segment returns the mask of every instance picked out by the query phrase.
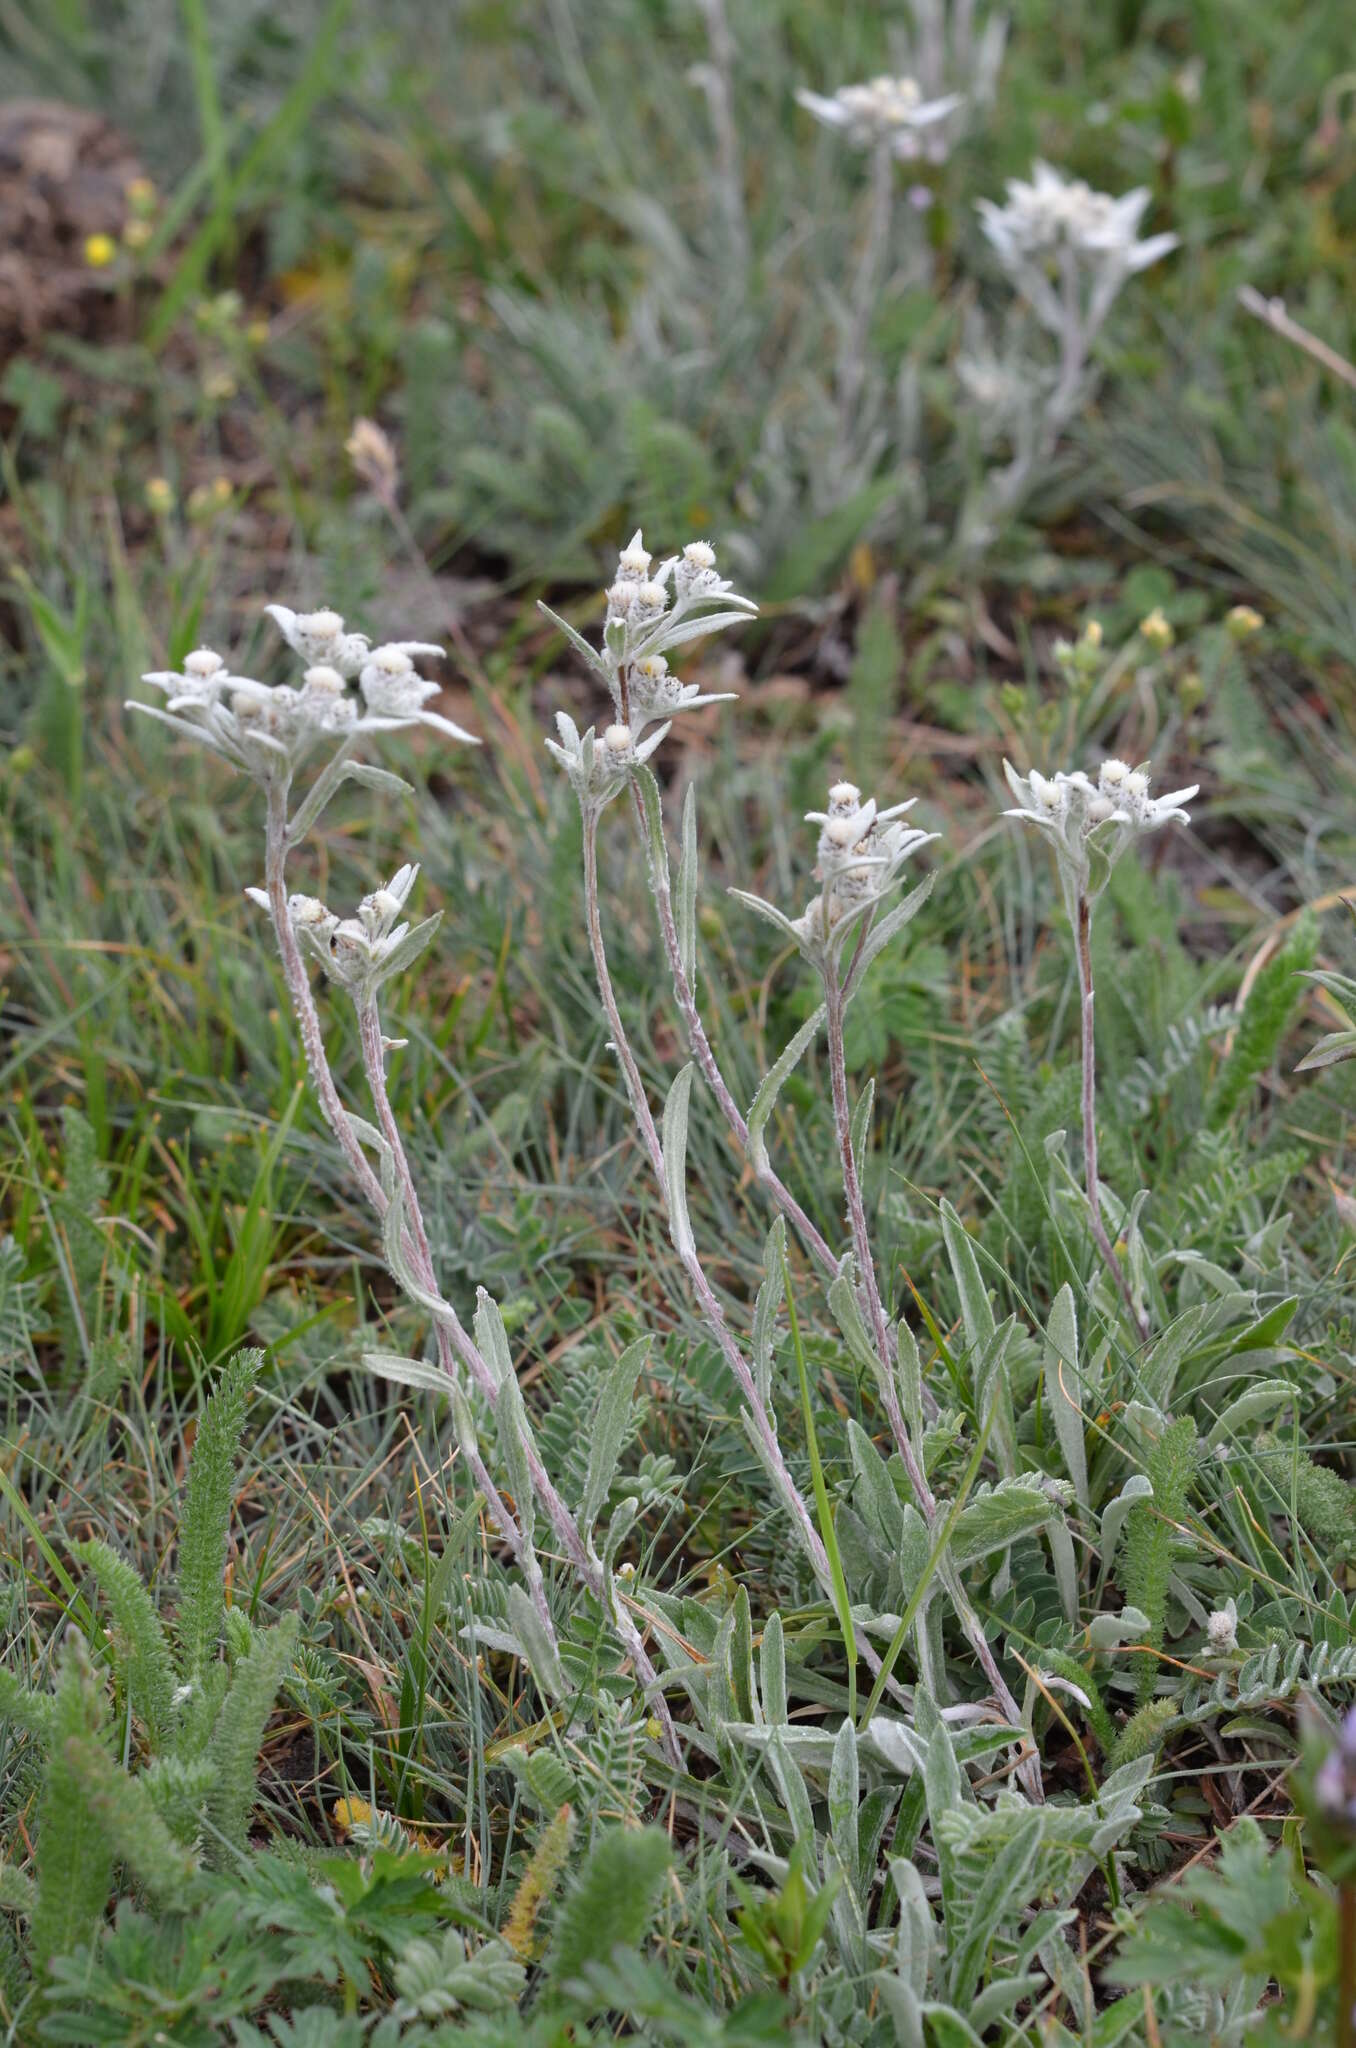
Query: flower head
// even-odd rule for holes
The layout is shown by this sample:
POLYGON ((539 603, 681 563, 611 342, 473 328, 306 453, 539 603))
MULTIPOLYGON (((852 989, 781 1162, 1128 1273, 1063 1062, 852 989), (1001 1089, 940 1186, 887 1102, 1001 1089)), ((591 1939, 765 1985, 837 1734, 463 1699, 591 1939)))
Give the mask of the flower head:
POLYGON ((1173 822, 1190 823, 1184 804, 1198 793, 1198 784, 1152 798, 1147 771, 1113 758, 1103 762, 1095 784, 1081 770, 1047 777, 1034 769, 1024 778, 1005 760, 1004 773, 1018 804, 1003 814, 1037 826, 1051 841, 1066 891, 1071 899, 1099 894, 1122 851, 1133 837, 1173 822))
POLYGON ((956 93, 925 101, 921 88, 913 78, 882 75, 866 82, 844 86, 828 97, 799 89, 795 98, 819 123, 842 131, 853 144, 866 149, 884 145, 899 159, 912 160, 927 153, 936 160, 946 153, 940 127, 962 103, 962 96, 956 93))
POLYGON ((473 735, 425 706, 440 694, 440 686, 419 675, 415 666, 415 656, 442 656, 442 648, 428 643, 402 642, 386 643, 372 650, 365 658, 358 674, 359 687, 366 706, 368 730, 395 729, 419 723, 462 742, 478 744, 473 735))
POLYGON ((905 878, 906 863, 915 852, 937 837, 902 823, 916 799, 880 811, 874 799, 863 800, 857 785, 841 781, 830 788, 826 810, 807 814, 807 821, 820 825, 815 873, 822 889, 797 919, 789 919, 762 899, 738 889, 730 893, 780 927, 821 972, 836 972, 849 934, 863 935, 881 906, 905 878))
POLYGON ((546 747, 566 772, 583 807, 600 809, 623 789, 636 768, 648 760, 670 729, 667 723, 638 744, 635 731, 630 724, 618 721, 608 725, 600 741, 593 726, 581 735, 573 720, 565 712, 556 712, 557 739, 546 738, 546 747))
MULTIPOLYGON (((304 894, 292 894, 287 903, 287 918, 303 950, 320 963, 330 979, 350 992, 359 1003, 371 999, 384 982, 410 965, 431 940, 441 920, 441 911, 413 926, 402 916, 418 875, 418 865, 405 864, 389 882, 364 897, 351 917, 340 919, 320 899, 304 894)), ((245 893, 264 908, 269 908, 266 892, 253 887, 245 893)))
POLYGON ((1142 187, 1117 197, 1097 191, 1038 159, 1029 180, 1008 180, 1004 205, 983 198, 977 204, 982 230, 1004 270, 1028 300, 1044 325, 1058 335, 1076 315, 1085 339, 1097 330, 1127 277, 1152 265, 1177 246, 1177 237, 1169 233, 1138 240, 1138 226, 1152 195, 1142 187), (1059 288, 1052 282, 1051 271, 1062 278, 1059 288))
POLYGON ((308 666, 322 663, 332 666, 348 679, 356 676, 367 655, 369 643, 366 635, 345 633, 345 621, 337 612, 324 608, 314 612, 299 614, 280 604, 270 604, 264 609, 274 620, 288 644, 308 666))
MULTIPOLYGON (((639 529, 619 555, 613 581, 607 586, 603 647, 596 652, 575 630, 545 607, 541 607, 608 685, 614 725, 630 728, 633 752, 625 758, 613 747, 614 766, 629 768, 646 760, 663 734, 644 738, 649 727, 661 722, 665 731, 676 714, 733 698, 734 692, 703 693, 696 684, 685 684, 670 672, 668 653, 677 647, 753 616, 758 608, 717 573, 715 548, 705 540, 694 541, 656 566, 639 529)), ((604 802, 622 786, 614 774, 603 777, 592 751, 585 769, 580 751, 585 746, 571 720, 557 720, 559 739, 546 741, 553 755, 566 766, 580 795, 604 802)))
POLYGON ((346 633, 342 617, 331 611, 297 614, 281 606, 267 606, 291 648, 306 662, 300 686, 272 686, 232 673, 216 651, 202 647, 185 657, 181 671, 150 673, 142 679, 165 694, 166 706, 129 705, 203 744, 238 768, 263 781, 292 772, 319 743, 422 725, 475 745, 473 736, 426 707, 439 688, 418 674, 413 657, 443 652, 425 643, 398 642, 371 649, 365 635, 346 633), (355 674, 360 687, 356 694, 348 686, 355 674))

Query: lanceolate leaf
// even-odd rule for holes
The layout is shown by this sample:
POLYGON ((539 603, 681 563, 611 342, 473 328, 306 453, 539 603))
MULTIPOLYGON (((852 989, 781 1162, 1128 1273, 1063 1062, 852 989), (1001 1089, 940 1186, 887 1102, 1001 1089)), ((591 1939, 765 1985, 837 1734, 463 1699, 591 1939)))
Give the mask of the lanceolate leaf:
POLYGON ((802 1025, 769 1071, 758 1090, 748 1115, 749 1156, 756 1172, 763 1172, 769 1162, 763 1134, 775 1107, 780 1091, 822 1026, 825 1014, 824 1006, 820 1005, 809 1019, 802 1025))
POLYGON ((688 1213, 685 1175, 687 1130, 693 1067, 691 1062, 679 1072, 671 1086, 664 1108, 661 1137, 670 1228, 674 1245, 681 1258, 688 1259, 695 1255, 695 1243, 688 1213))
POLYGON ((1066 1282, 1055 1299, 1046 1329, 1044 1382, 1047 1407, 1079 1505, 1088 1507, 1088 1478, 1081 1397, 1082 1387, 1078 1369, 1078 1332, 1073 1290, 1066 1282))

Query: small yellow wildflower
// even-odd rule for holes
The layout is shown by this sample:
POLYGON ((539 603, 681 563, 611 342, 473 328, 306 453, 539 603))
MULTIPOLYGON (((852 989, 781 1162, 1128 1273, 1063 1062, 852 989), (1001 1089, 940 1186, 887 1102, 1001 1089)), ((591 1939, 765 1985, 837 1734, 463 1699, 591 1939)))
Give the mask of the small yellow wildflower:
POLYGON ((1164 652, 1173 645, 1175 635, 1172 627, 1160 607, 1156 607, 1139 623, 1139 633, 1151 648, 1158 652, 1164 652))
POLYGON ((106 268, 115 261, 117 254, 117 245, 110 235, 101 232, 89 235, 84 242, 84 260, 91 268, 106 268))
POLYGON ((1260 631, 1264 623, 1263 616, 1248 604, 1234 606, 1226 615, 1225 626, 1232 638, 1241 641, 1260 631))

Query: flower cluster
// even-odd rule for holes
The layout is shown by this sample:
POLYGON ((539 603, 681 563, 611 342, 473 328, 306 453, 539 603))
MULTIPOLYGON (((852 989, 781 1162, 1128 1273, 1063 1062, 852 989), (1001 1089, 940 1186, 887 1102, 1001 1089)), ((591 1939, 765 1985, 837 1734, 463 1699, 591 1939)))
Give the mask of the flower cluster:
POLYGON ((603 648, 599 653, 545 606, 541 607, 607 683, 614 717, 599 741, 593 728, 581 736, 571 718, 557 713, 558 738, 545 743, 570 776, 582 799, 605 803, 623 787, 630 772, 652 754, 677 714, 734 698, 733 692, 703 693, 697 684, 685 684, 669 670, 668 653, 685 643, 747 620, 758 608, 717 573, 715 549, 705 540, 694 541, 656 566, 639 529, 619 555, 614 579, 607 589, 603 648), (646 737, 647 729, 659 722, 661 730, 646 737))
MULTIPOLYGON (((287 916, 301 947, 322 965, 329 978, 349 991, 359 1003, 371 1000, 383 983, 411 964, 431 940, 441 921, 441 911, 413 926, 402 916, 420 869, 415 865, 405 864, 388 884, 364 897, 353 916, 339 919, 320 898, 294 893, 287 902, 287 916)), ((246 893, 264 909, 270 908, 266 891, 251 887, 246 893)))
POLYGON ((546 738, 545 745, 566 772, 582 805, 601 808, 624 788, 634 768, 644 763, 662 742, 670 728, 668 722, 638 744, 632 726, 617 721, 607 727, 600 741, 592 727, 581 735, 574 721, 563 711, 556 712, 557 740, 546 738))
POLYGON ((1048 778, 1034 769, 1024 778, 1005 760, 1004 773, 1018 806, 1004 814, 1038 826, 1051 840, 1066 888, 1083 897, 1099 893, 1119 856, 1131 839, 1174 822, 1191 822, 1183 806, 1199 792, 1196 784, 1156 798, 1151 796, 1148 772, 1113 758, 1103 762, 1095 784, 1081 770, 1048 778))
POLYGON ((883 75, 864 83, 843 86, 829 98, 804 89, 796 93, 797 102, 823 124, 843 131, 849 140, 861 148, 888 147, 896 158, 909 161, 925 155, 938 162, 947 150, 941 126, 962 101, 957 93, 925 101, 920 85, 912 78, 883 75))
POLYGON ((906 863, 917 850, 938 836, 902 823, 916 798, 882 811, 851 782, 839 782, 830 789, 826 810, 807 814, 807 821, 820 825, 816 873, 822 892, 810 901, 800 918, 790 919, 758 897, 736 889, 730 893, 783 930, 807 959, 823 971, 836 967, 850 932, 864 933, 873 913, 904 880, 906 863))
POLYGON ((416 657, 442 655, 438 646, 405 640, 371 648, 366 636, 345 631, 343 618, 331 610, 299 615, 280 605, 267 606, 288 644, 305 665, 300 684, 271 686, 232 672, 220 654, 204 647, 186 656, 181 672, 151 672, 142 680, 164 692, 165 707, 133 703, 129 705, 203 744, 239 769, 263 781, 291 773, 318 744, 423 724, 459 741, 476 744, 474 736, 427 707, 440 688, 417 673, 416 657))
POLYGON ((1176 236, 1167 232, 1139 241, 1137 229, 1152 196, 1146 188, 1137 188, 1118 198, 1092 190, 1083 180, 1072 179, 1044 162, 1036 161, 1031 180, 1008 180, 1005 205, 984 199, 977 202, 982 228, 1005 271, 1028 297, 1041 321, 1054 332, 1063 330, 1071 311, 1050 283, 1051 268, 1062 268, 1074 278, 1084 266, 1094 277, 1089 329, 1099 325, 1125 278, 1152 265, 1178 245, 1176 236))

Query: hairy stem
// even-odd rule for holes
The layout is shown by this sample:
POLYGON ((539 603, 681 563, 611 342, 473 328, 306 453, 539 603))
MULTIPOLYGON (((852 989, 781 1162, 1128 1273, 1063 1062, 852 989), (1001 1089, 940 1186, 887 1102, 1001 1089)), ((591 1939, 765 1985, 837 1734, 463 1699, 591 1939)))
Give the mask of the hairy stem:
POLYGON ((386 1212, 386 1197, 377 1176, 363 1152, 344 1109, 328 1063, 320 1021, 308 975, 288 914, 285 869, 289 840, 286 815, 291 776, 278 776, 267 785, 266 884, 270 913, 306 1061, 324 1115, 354 1175, 379 1218, 386 1212))
MULTIPOLYGON (((835 1279, 838 1265, 830 1246, 764 1155, 762 1166, 755 1164, 750 1150, 748 1126, 721 1071, 703 1022, 678 939, 666 850, 657 861, 653 856, 641 796, 632 784, 634 813, 648 864, 661 937, 688 1046, 730 1130, 757 1179, 786 1218, 828 1281, 835 1279)), ((893 1370, 888 1346, 880 1352, 881 1370, 888 1380, 893 1370)), ((926 1411, 936 1415, 936 1402, 929 1388, 922 1388, 926 1411)))
POLYGON ((1084 1176, 1091 1229, 1096 1245, 1124 1303, 1132 1323, 1142 1342, 1148 1336, 1148 1327, 1137 1309, 1124 1268, 1117 1258, 1101 1214, 1095 1110, 1095 1064, 1094 997, 1091 952, 1091 901, 1085 892, 1079 894, 1076 905, 1075 934, 1081 1004, 1081 1112, 1083 1131, 1084 1176))
MULTIPOLYGON (((884 1365, 889 1355, 884 1309, 880 1297, 861 1188, 852 1146, 843 1034, 843 991, 832 968, 825 975, 827 1041, 833 1105, 854 1254, 867 1293, 873 1336, 884 1365)), ((921 1449, 914 1446, 903 1415, 892 1373, 887 1364, 882 1379, 882 1394, 896 1447, 931 1534, 936 1527, 937 1505, 924 1472, 921 1449)), ((964 1633, 1004 1714, 1015 1726, 1021 1722, 1020 1712, 978 1618, 955 1574, 948 1577, 948 1587, 964 1633)), ((1025 1760, 1020 1773, 1031 1797, 1039 1804, 1043 1799, 1038 1757, 1025 1760)))
MULTIPOLYGON (((406 1214, 416 1276, 438 1304, 435 1322, 444 1369, 455 1379, 454 1355, 459 1358, 491 1405, 499 1392, 495 1372, 438 1288, 421 1208, 401 1135, 390 1102, 385 1071, 384 1047, 375 1001, 358 1006, 365 1072, 382 1132, 389 1146, 406 1214)), ((668 1707, 659 1688, 658 1674, 630 1614, 618 1598, 610 1599, 601 1565, 582 1538, 572 1515, 548 1474, 533 1443, 522 1445, 534 1490, 572 1567, 606 1609, 652 1701, 671 1761, 681 1764, 681 1752, 668 1707)), ((498 1503, 504 1516, 509 1514, 482 1463, 477 1463, 475 1477, 491 1506, 498 1503)), ((539 1584, 534 1584, 531 1591, 554 1640, 554 1631, 539 1584)), ((516 1526, 508 1540, 521 1551, 524 1547, 516 1526)))
MULTIPOLYGON (((833 1580, 828 1558, 815 1521, 787 1466, 774 1426, 747 1362, 728 1327, 722 1307, 694 1250, 676 1248, 699 1306, 743 1398, 768 1467, 822 1590, 833 1601, 833 1580)), ((597 984, 611 1040, 621 1065, 642 1138, 661 1191, 667 1186, 661 1142, 616 1000, 602 932, 598 893, 597 846, 598 809, 586 803, 582 808, 584 832, 584 868, 586 920, 597 984)), ((870 1643, 862 1642, 859 1651, 873 1672, 880 1670, 880 1658, 870 1643)))
POLYGON ((881 1394, 897 1449, 923 1513, 930 1522, 935 1514, 935 1503, 924 1472, 921 1456, 912 1441, 902 1411, 892 1369, 889 1331, 879 1288, 858 1171, 852 1145, 843 1031, 844 1011, 843 990, 832 967, 824 975, 827 1041, 833 1109, 843 1177, 845 1198, 859 1280, 865 1295, 871 1332, 881 1364, 881 1394))
MULTIPOLYGON (((389 1149, 403 1207, 408 1255, 420 1284, 431 1294, 438 1292, 432 1254, 401 1133, 390 1104, 384 1069, 384 1046, 375 999, 356 1005, 364 1067, 381 1129, 389 1149)), ((477 1447, 469 1456, 472 1475, 498 1531, 527 1576, 529 1592, 551 1640, 556 1639, 539 1563, 524 1539, 515 1516, 496 1487, 477 1447)), ((434 1318, 440 1364, 453 1384, 459 1375, 449 1329, 441 1319, 434 1318)))

